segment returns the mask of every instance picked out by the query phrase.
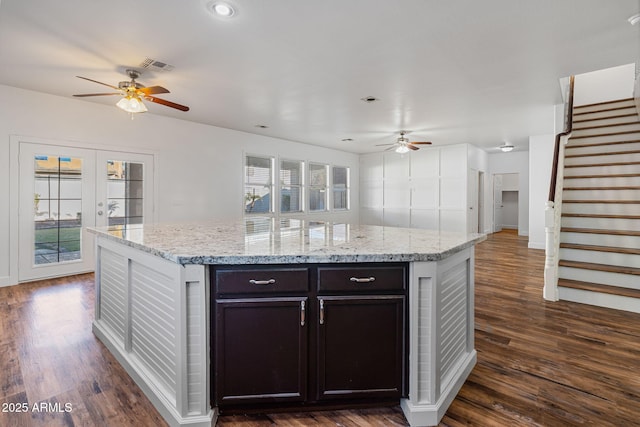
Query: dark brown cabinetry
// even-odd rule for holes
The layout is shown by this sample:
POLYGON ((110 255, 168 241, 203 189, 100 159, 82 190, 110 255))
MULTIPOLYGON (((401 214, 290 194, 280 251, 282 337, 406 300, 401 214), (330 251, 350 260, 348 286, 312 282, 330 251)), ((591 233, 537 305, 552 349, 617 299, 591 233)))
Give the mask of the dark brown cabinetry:
POLYGON ((405 395, 406 297, 407 269, 405 264, 351 264, 338 266, 333 265, 280 266, 252 268, 233 266, 212 267, 211 282, 214 288, 212 337, 214 400, 219 407, 248 406, 259 404, 275 404, 291 406, 351 399, 395 399, 405 395))

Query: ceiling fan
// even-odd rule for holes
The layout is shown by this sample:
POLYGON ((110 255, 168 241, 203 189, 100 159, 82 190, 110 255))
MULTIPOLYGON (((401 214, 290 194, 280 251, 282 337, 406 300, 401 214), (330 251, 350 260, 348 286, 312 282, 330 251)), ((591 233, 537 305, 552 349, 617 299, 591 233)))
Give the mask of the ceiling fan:
POLYGON ((405 131, 400 131, 400 135, 394 143, 384 144, 379 144, 376 146, 391 146, 384 151, 394 150, 396 152, 401 154, 409 152, 411 150, 415 151, 420 149, 415 145, 431 145, 433 142, 425 141, 417 141, 411 142, 404 136, 409 132, 405 131))
POLYGON ((115 90, 117 92, 80 94, 72 95, 76 97, 107 96, 114 95, 119 95, 123 97, 115 105, 129 113, 140 113, 148 111, 142 100, 143 99, 182 111, 189 111, 189 107, 159 98, 155 97, 156 94, 168 93, 170 91, 161 86, 153 86, 147 87, 135 81, 141 74, 139 71, 127 68, 126 73, 130 77, 131 81, 122 81, 116 86, 101 82, 81 76, 75 76, 79 78, 106 86, 115 90))

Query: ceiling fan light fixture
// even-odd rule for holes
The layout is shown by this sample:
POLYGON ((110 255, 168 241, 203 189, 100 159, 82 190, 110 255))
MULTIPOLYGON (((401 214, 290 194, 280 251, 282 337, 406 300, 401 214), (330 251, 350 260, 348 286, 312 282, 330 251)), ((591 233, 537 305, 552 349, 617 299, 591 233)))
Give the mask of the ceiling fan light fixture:
POLYGON ((410 151, 410 149, 405 145, 399 145, 395 150, 395 152, 400 154, 404 154, 410 151))
POLYGON ((640 13, 638 13, 628 18, 628 22, 632 25, 635 25, 640 22, 640 13))
POLYGON ((499 147, 502 152, 508 152, 512 151, 515 147, 511 144, 509 144, 505 142, 502 146, 499 147))
POLYGON ((148 111, 147 107, 144 104, 140 98, 136 96, 127 96, 119 100, 116 104, 117 107, 129 113, 143 113, 148 111))

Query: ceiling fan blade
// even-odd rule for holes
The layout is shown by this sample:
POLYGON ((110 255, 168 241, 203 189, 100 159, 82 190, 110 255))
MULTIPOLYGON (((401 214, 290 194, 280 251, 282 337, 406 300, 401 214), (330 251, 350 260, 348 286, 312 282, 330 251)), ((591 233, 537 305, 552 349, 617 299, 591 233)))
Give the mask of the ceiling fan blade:
POLYGON ((77 97, 82 97, 101 96, 121 95, 123 94, 120 92, 116 92, 118 93, 100 93, 80 94, 75 94, 72 96, 77 97))
POLYGON ((430 145, 433 143, 429 141, 418 141, 416 142, 410 142, 410 144, 419 145, 419 144, 426 145, 430 145))
POLYGON ((406 145, 409 149, 416 151, 419 150, 419 147, 416 147, 414 146, 410 143, 406 145))
POLYGON ((145 100, 146 99, 152 102, 156 103, 173 108, 183 111, 189 111, 189 107, 187 106, 182 105, 169 101, 151 96, 145 96, 145 100))
MULTIPOLYGON (((390 151, 395 149, 395 147, 393 146, 391 147, 390 147, 384 150, 385 151, 390 151)), ((395 145, 394 143, 393 145, 395 145)))
POLYGON ((159 86, 153 86, 149 87, 144 87, 137 90, 145 95, 151 95, 165 93, 170 93, 170 91, 163 87, 159 86))
POLYGON ((116 86, 111 85, 106 83, 100 82, 95 80, 80 76, 76 76, 76 77, 99 84, 106 86, 107 86, 116 90, 118 90, 120 89, 116 86))
POLYGON ((395 143, 389 143, 385 144, 376 144, 376 146, 384 146, 395 145, 395 143))

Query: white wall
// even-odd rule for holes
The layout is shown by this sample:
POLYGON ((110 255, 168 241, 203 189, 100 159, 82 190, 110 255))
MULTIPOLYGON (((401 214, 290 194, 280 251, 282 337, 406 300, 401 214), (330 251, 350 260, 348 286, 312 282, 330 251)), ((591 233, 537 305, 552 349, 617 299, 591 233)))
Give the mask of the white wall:
MULTIPOLYGON (((330 219, 342 221, 358 221, 358 178, 359 157, 355 154, 184 121, 167 118, 148 113, 137 116, 132 120, 124 113, 115 107, 97 104, 76 99, 49 95, 0 85, 0 201, 0 266, 0 285, 9 282, 9 250, 9 234, 11 223, 9 204, 10 183, 17 177, 9 176, 9 142, 11 134, 42 139, 77 142, 88 147, 151 151, 156 154, 157 188, 156 205, 160 222, 211 218, 229 219, 242 217, 243 212, 243 153, 263 154, 293 159, 309 160, 350 167, 352 175, 352 211, 335 215, 330 219)), ((326 218, 327 214, 313 217, 326 218)))
POLYGON ((541 249, 545 249, 545 230, 544 225, 545 217, 545 205, 548 199, 554 148, 555 144, 555 136, 551 134, 547 135, 531 136, 529 139, 529 168, 530 174, 529 179, 530 183, 529 206, 529 248, 541 249))
MULTIPOLYGON (((493 153, 488 155, 490 175, 515 173, 519 174, 519 179, 518 190, 519 194, 518 213, 518 235, 527 236, 529 232, 529 152, 525 151, 514 151, 506 153, 493 153)), ((493 206, 493 180, 491 180, 490 194, 491 200, 490 206, 493 206)), ((493 222, 493 214, 491 216, 493 222)))
POLYGON ((632 98, 634 85, 635 73, 635 64, 627 64, 620 66, 578 75, 575 76, 574 103, 575 106, 602 102, 614 100, 632 98))

